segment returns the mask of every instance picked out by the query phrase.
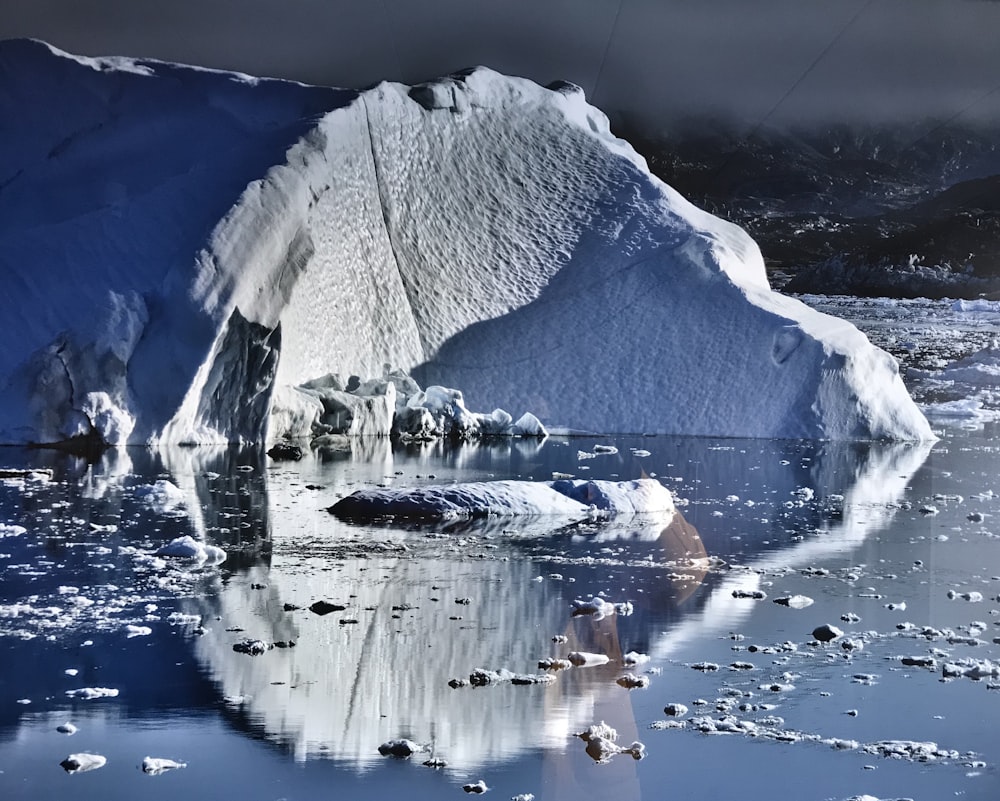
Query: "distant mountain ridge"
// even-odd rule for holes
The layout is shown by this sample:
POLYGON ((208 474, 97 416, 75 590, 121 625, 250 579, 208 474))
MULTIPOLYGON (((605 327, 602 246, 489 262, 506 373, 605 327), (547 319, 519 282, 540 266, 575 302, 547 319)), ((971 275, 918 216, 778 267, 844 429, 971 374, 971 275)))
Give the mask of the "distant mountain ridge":
POLYGON ((858 295, 974 297, 1000 293, 1000 134, 987 128, 929 122, 922 128, 909 125, 863 129, 847 126, 796 131, 756 130, 749 135, 717 120, 690 121, 661 138, 628 135, 647 159, 652 172, 699 204, 747 229, 761 246, 770 274, 790 291, 858 295))

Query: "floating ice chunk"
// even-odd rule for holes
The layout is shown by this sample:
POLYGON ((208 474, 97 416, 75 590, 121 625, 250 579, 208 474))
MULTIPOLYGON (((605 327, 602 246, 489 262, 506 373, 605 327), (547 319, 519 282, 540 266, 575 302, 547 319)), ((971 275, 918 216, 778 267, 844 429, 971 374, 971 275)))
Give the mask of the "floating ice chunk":
POLYGON ((153 484, 139 487, 135 490, 136 497, 144 501, 153 511, 161 514, 174 515, 183 514, 182 508, 185 503, 185 495, 178 487, 168 480, 160 479, 153 484))
POLYGON ((570 480, 538 482, 512 480, 424 486, 415 488, 368 488, 357 491, 328 508, 329 512, 343 519, 361 521, 388 517, 422 520, 433 520, 498 516, 557 515, 578 519, 674 512, 674 504, 670 492, 653 478, 621 482, 570 480))
POLYGON ((216 565, 225 561, 227 557, 226 551, 216 546, 210 545, 199 542, 189 535, 185 535, 174 539, 169 543, 160 547, 153 555, 191 560, 199 564, 210 565, 216 565))
POLYGON ((233 645, 233 652, 242 653, 253 656, 261 655, 272 649, 272 646, 258 639, 247 638, 233 645))
POLYGON ((103 767, 107 762, 106 757, 97 754, 83 753, 75 753, 68 756, 58 764, 68 773, 81 773, 97 769, 103 767))
POLYGON ((119 694, 119 690, 115 688, 93 687, 87 687, 75 689, 65 691, 67 697, 88 700, 109 697, 117 697, 119 694))
POLYGON ((143 759, 142 766, 142 772, 148 775, 158 775, 170 770, 188 767, 187 763, 179 762, 165 758, 155 758, 147 756, 143 759))
POLYGON ((517 674, 505 669, 494 671, 481 668, 477 668, 469 675, 469 683, 474 686, 485 686, 506 683, 517 685, 546 684, 555 680, 555 676, 543 674, 517 674))
POLYGON ((68 735, 72 735, 78 731, 78 729, 72 722, 68 722, 68 721, 63 723, 56 727, 56 730, 61 733, 68 735))
POLYGON ((126 630, 126 637, 129 639, 142 636, 148 636, 152 633, 152 629, 150 627, 131 624, 127 624, 125 628, 126 630))
POLYGON ((546 670, 564 670, 573 667, 573 663, 567 659, 555 658, 546 658, 538 661, 538 668, 546 670))
POLYGON ((773 603, 789 607, 795 609, 803 609, 813 604, 814 600, 808 596, 802 595, 791 595, 773 599, 773 603))
POLYGON ((588 652, 574 651, 567 654, 567 659, 576 667, 586 667, 603 665, 611 661, 607 655, 588 652))
POLYGON ((535 797, 533 793, 521 793, 511 797, 511 801, 534 801, 535 797))
POLYGON ((628 673, 615 680, 617 684, 627 689, 645 688, 649 686, 650 680, 648 676, 637 676, 631 673, 628 673))
POLYGON ((20 525, 5 523, 0 523, 0 538, 18 536, 27 532, 26 528, 20 525))
POLYGON ((673 717, 684 717, 689 711, 687 706, 681 703, 668 703, 664 708, 664 713, 673 717))
POLYGON ((489 789, 484 780, 481 779, 474 783, 464 784, 462 789, 467 793, 480 794, 487 792, 489 789))
POLYGON ((572 616, 591 615, 597 621, 613 615, 627 616, 632 614, 633 606, 631 602, 611 603, 595 595, 589 601, 577 599, 572 602, 573 609, 572 616))
POLYGON ((587 743, 586 752, 595 762, 602 763, 606 762, 618 754, 627 753, 637 760, 641 760, 645 755, 645 746, 639 742, 634 742, 627 748, 618 746, 616 742, 618 735, 616 730, 602 721, 598 724, 593 724, 585 730, 575 735, 587 743))
POLYGON ((839 637, 843 636, 844 632, 837 627, 830 624, 823 624, 812 631, 812 637, 821 642, 829 642, 839 637))
POLYGON ((411 740, 405 739, 400 739, 390 740, 380 745, 378 749, 379 753, 384 756, 392 756, 401 758, 405 758, 425 750, 423 746, 411 740))
POLYGON ((624 666, 636 666, 648 662, 651 658, 646 654, 641 653, 634 651, 630 651, 622 656, 622 662, 624 666))

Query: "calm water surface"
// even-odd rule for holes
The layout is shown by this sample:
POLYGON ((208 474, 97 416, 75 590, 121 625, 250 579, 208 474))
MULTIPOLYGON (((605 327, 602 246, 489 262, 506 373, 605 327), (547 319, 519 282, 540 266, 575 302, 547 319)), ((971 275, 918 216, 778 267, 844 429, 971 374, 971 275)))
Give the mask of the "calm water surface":
POLYGON ((3 466, 49 467, 52 479, 16 478, 0 482, 0 567, 0 799, 177 799, 447 798, 464 796, 461 785, 483 779, 496 799, 532 792, 536 799, 657 799, 665 797, 843 799, 866 792, 880 798, 1000 798, 1000 677, 943 679, 944 665, 977 658, 987 671, 1000 660, 1000 450, 994 426, 975 431, 947 428, 937 444, 892 446, 669 438, 573 438, 478 447, 391 449, 387 442, 357 443, 353 452, 317 452, 296 463, 275 463, 246 452, 190 450, 110 454, 97 464, 16 449, 0 450, 3 466), (370 483, 398 486, 497 478, 550 479, 554 471, 593 479, 655 475, 676 493, 678 515, 617 526, 570 526, 543 520, 508 520, 446 528, 343 524, 324 510, 341 496, 370 483), (604 653, 607 665, 566 669, 545 685, 449 686, 478 668, 540 674, 538 660, 574 651, 604 653), (157 546, 186 533, 221 546, 229 558, 220 566, 196 568, 149 558, 157 546), (602 720, 617 729, 619 744, 644 743, 645 759, 621 755, 598 765, 575 734, 602 720), (572 601, 596 596, 633 605, 631 615, 573 617, 572 601), (934 742, 940 756, 895 759, 877 752, 882 741, 934 742), (69 776, 58 764, 77 751, 107 756, 104 768, 69 776), (406 737, 427 749, 407 760, 379 756, 380 743, 406 737), (188 766, 154 777, 139 770, 145 755, 179 760, 188 766), (154 503, 143 489, 163 478, 180 488, 176 503, 154 503), (244 637, 286 644, 254 657, 232 650, 244 637), (87 686, 119 690, 117 696, 83 700, 66 693, 87 686), (816 643, 811 632, 827 622, 845 633, 829 644, 816 643), (628 691, 615 682, 627 672, 648 677, 650 686, 628 691), (667 703, 682 703, 690 710, 667 729, 667 703), (307 608, 319 599, 345 608, 320 616, 307 608), (796 594, 814 601, 803 609, 773 603, 796 594), (739 731, 704 734, 707 719, 739 731), (906 666, 901 657, 929 657, 932 667, 906 666), (622 663, 630 651, 650 658, 631 668, 622 663), (65 720, 79 727, 71 737, 55 730, 65 720), (597 443, 619 449, 587 458, 597 443), (432 756, 448 766, 424 767, 432 756))

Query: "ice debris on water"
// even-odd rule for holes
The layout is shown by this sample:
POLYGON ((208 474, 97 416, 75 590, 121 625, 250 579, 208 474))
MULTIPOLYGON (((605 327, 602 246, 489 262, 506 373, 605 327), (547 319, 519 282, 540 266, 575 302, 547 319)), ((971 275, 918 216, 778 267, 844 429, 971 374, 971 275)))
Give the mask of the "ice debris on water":
POLYGON ((135 496, 141 500, 155 512, 166 515, 178 516, 184 514, 183 509, 185 498, 183 491, 168 480, 160 479, 153 484, 139 487, 135 490, 135 496))
POLYGON ((131 624, 127 624, 125 628, 127 638, 129 639, 142 636, 148 636, 152 633, 152 629, 147 626, 142 626, 131 624))
POLYGON ((668 703, 664 708, 664 713, 673 717, 684 717, 688 712, 688 707, 681 703, 668 703))
POLYGON ((535 797, 533 793, 521 793, 523 794, 518 794, 511 797, 511 801, 534 801, 535 797))
POLYGON ((613 615, 627 616, 633 614, 633 606, 631 602, 611 603, 598 596, 594 596, 589 600, 576 599, 572 603, 572 616, 591 615, 597 621, 613 615))
POLYGON ((640 742, 634 742, 628 747, 618 746, 616 742, 618 735, 617 731, 603 721, 598 724, 593 724, 585 730, 575 735, 587 743, 586 752, 595 762, 604 763, 619 754, 629 753, 636 761, 645 758, 645 746, 640 742))
POLYGON ((732 597, 738 599, 744 599, 761 600, 766 599, 766 592, 759 590, 734 589, 732 592, 732 597))
POLYGON ((143 759, 142 766, 142 772, 148 775, 158 775, 170 770, 188 767, 186 763, 180 762, 166 758, 156 758, 147 756, 143 759))
POLYGON ((61 733, 71 735, 77 732, 78 728, 71 722, 67 721, 57 726, 56 730, 61 733))
POLYGON ((0 538, 18 536, 27 532, 26 528, 22 526, 13 524, 0 523, 0 538))
POLYGON ((608 663, 610 659, 607 655, 588 652, 576 651, 568 653, 567 658, 575 667, 596 666, 608 663))
POLYGON ((97 769, 103 767, 107 762, 106 757, 98 754, 84 753, 75 753, 68 756, 58 764, 68 773, 72 774, 85 772, 97 769))
POLYGON ((830 624, 824 624, 812 630, 812 637, 820 642, 829 642, 843 636, 844 632, 837 627, 830 624))
POLYGON ((538 668, 545 670, 564 670, 573 667, 573 663, 567 659, 557 658, 545 658, 538 661, 538 668))
POLYGON ((411 740, 403 738, 403 739, 390 740, 380 745, 378 749, 379 753, 384 756, 391 756, 401 758, 406 758, 415 753, 419 753, 425 751, 423 746, 411 740))
POLYGON ((272 648, 273 646, 259 639, 247 638, 233 645, 233 651, 239 653, 243 653, 251 656, 255 656, 263 654, 272 648))
POLYGON ((227 556, 226 552, 221 548, 199 542, 189 535, 185 535, 172 540, 155 551, 154 556, 167 557, 190 560, 195 563, 212 566, 220 564, 226 560, 227 556))
POLYGON ((73 689, 65 691, 66 696, 72 698, 78 698, 86 700, 90 700, 108 697, 117 697, 119 694, 119 690, 114 688, 94 687, 87 687, 83 688, 73 689))
POLYGON ((489 789, 484 780, 481 779, 473 783, 464 784, 462 789, 467 793, 480 794, 487 792, 489 789))
POLYGON ((773 599, 773 603, 796 609, 803 609, 811 606, 814 602, 813 598, 803 595, 793 595, 789 596, 785 596, 773 599))
POLYGON ((963 677, 978 680, 1000 677, 1000 663, 985 659, 964 658, 951 660, 942 665, 942 678, 956 678, 963 677))
POLYGON ((649 686, 650 681, 648 676, 637 676, 631 673, 628 673, 615 680, 617 684, 622 687, 630 690, 632 689, 645 688, 649 686))
POLYGON ((481 668, 477 668, 469 675, 469 683, 473 686, 486 686, 507 683, 516 685, 547 684, 555 680, 555 676, 543 674, 520 674, 504 669, 494 671, 481 668))

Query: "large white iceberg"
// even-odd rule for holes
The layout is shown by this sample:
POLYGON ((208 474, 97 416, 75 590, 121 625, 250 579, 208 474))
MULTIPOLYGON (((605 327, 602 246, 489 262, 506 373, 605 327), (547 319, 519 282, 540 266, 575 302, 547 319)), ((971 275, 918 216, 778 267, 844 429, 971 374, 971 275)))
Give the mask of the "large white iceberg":
POLYGON ((654 432, 767 437, 923 439, 933 435, 898 377, 895 361, 851 326, 770 291, 759 249, 743 230, 696 208, 648 173, 643 159, 609 131, 607 119, 571 84, 547 88, 480 68, 415 87, 386 82, 364 92, 319 88, 147 61, 75 58, 38 41, 0 41, 0 275, 4 346, 0 351, 0 442, 57 442, 80 436, 111 443, 260 441, 285 435, 282 425, 301 411, 271 415, 274 398, 327 373, 378 377, 387 362, 428 386, 460 387, 471 407, 531 410, 546 424, 608 432, 654 432))

